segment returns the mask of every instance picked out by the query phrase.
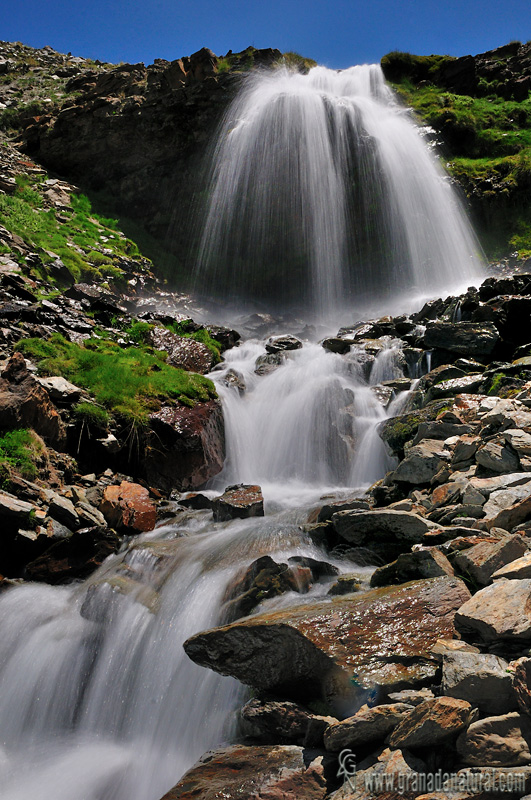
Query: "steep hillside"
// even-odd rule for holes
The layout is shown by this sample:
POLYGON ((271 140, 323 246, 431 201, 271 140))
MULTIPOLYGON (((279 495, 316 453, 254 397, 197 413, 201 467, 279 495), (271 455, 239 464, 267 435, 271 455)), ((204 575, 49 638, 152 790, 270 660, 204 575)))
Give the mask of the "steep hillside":
POLYGON ((522 259, 531 257, 531 101, 531 44, 514 43, 476 56, 457 58, 445 56, 419 56, 398 52, 390 53, 381 60, 384 74, 407 104, 438 133, 447 155, 447 167, 463 188, 470 202, 487 255, 494 259, 514 250, 522 259))

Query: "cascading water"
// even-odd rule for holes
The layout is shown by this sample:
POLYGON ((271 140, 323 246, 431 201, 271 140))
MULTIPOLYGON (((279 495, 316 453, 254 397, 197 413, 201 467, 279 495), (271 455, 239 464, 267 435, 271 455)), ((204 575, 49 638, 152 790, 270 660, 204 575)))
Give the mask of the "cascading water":
MULTIPOLYGON (((226 587, 240 569, 265 553, 284 561, 291 555, 324 556, 298 525, 307 519, 307 507, 325 493, 356 493, 381 476, 390 463, 376 432, 377 423, 387 415, 370 386, 403 373, 394 341, 374 359, 360 348, 342 357, 311 343, 291 353, 267 375, 255 374, 256 359, 264 353, 264 345, 252 340, 226 354, 226 364, 215 375, 225 409, 228 455, 225 467, 212 489, 238 481, 262 484, 269 514, 265 518, 213 524, 209 512, 180 512, 174 521, 141 538, 112 558, 84 584, 72 587, 24 586, 10 590, 0 598, 0 780, 2 800, 158 800, 202 753, 229 737, 230 715, 243 691, 235 682, 195 666, 184 654, 181 643, 193 633, 220 622, 226 587), (243 394, 227 384, 229 370, 236 371, 247 387, 243 394)), ((394 103, 377 67, 362 67, 338 73, 316 68, 307 77, 280 72, 249 79, 228 115, 234 130, 221 136, 209 218, 202 245, 201 280, 219 286, 229 282, 236 295, 301 300, 328 311, 340 308, 354 294, 418 290, 433 294, 442 284, 466 278, 474 268, 475 244, 449 186, 403 111, 394 103)), ((281 602, 301 602, 300 595, 287 596, 281 602)), ((405 393, 394 401, 397 410, 405 393)))
POLYGON ((304 76, 284 69, 251 75, 225 115, 212 161, 209 204, 198 259, 196 285, 203 291, 239 300, 266 302, 277 307, 296 303, 323 315, 370 301, 405 295, 433 295, 458 283, 464 283, 480 272, 479 247, 447 177, 405 110, 398 105, 377 65, 364 65, 337 72, 318 66, 304 76))

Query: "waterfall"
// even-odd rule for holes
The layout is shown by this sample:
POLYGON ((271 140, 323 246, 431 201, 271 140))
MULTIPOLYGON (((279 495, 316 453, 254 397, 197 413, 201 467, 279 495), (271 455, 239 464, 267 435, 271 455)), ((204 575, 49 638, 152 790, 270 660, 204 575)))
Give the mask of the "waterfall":
POLYGON ((480 271, 479 247, 448 178, 407 113, 396 101, 377 65, 361 65, 339 72, 316 66, 307 76, 283 69, 251 74, 223 118, 212 160, 208 206, 196 271, 196 286, 204 292, 243 301, 267 302, 275 307, 298 304, 324 315, 349 307, 355 302, 415 295, 434 295, 456 284, 465 284, 480 271))

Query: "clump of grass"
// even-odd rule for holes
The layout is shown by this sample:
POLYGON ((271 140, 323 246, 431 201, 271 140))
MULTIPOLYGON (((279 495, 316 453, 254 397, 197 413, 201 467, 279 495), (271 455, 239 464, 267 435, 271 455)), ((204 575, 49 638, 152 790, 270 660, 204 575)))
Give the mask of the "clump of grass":
POLYGON ((3 486, 12 474, 16 473, 29 480, 35 479, 39 473, 36 464, 42 457, 45 447, 41 439, 31 429, 18 429, 6 433, 0 436, 0 480, 3 486))
POLYGON ((35 338, 25 339, 17 343, 15 348, 37 361, 39 372, 46 375, 61 375, 91 393, 97 402, 111 413, 132 422, 144 424, 151 412, 160 408, 162 403, 179 402, 189 406, 216 396, 213 383, 203 376, 169 366, 166 362, 166 354, 143 347, 120 348, 115 342, 90 339, 82 346, 69 342, 57 332, 47 340, 35 338))
POLYGON ((307 58, 294 51, 290 51, 283 53, 281 63, 281 64, 289 68, 307 73, 313 67, 317 66, 317 62, 312 59, 307 58))
POLYGON ((185 321, 172 323, 166 327, 174 333, 180 336, 193 339, 207 346, 214 357, 214 360, 217 365, 221 360, 221 355, 220 344, 210 336, 209 332, 204 327, 197 331, 189 331, 190 320, 183 320, 185 321))
POLYGON ((87 402, 79 402, 73 408, 73 413, 76 418, 81 421, 98 428, 106 429, 110 421, 110 416, 108 411, 103 407, 87 402))

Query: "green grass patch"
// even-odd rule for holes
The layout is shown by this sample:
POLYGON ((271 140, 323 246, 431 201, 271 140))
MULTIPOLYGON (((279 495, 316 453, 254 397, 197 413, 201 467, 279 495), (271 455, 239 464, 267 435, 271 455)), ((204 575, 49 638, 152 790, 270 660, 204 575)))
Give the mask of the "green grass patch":
POLYGON ((42 442, 33 431, 26 429, 20 429, 5 433, 0 439, 0 481, 4 484, 11 474, 16 473, 29 480, 35 479, 38 474, 36 463, 42 455, 44 447, 42 442))
POLYGON ((80 402, 74 406, 73 413, 75 418, 89 425, 102 429, 106 429, 110 421, 110 416, 108 411, 103 407, 87 402, 80 402))
POLYGON ((190 320, 185 320, 181 322, 176 322, 166 326, 170 331, 180 336, 193 339, 207 346, 214 357, 216 365, 221 361, 221 353, 220 344, 210 336, 209 332, 204 327, 197 331, 188 331, 190 320))
POLYGON ((169 366, 166 362, 167 354, 140 347, 121 348, 113 342, 90 339, 82 346, 69 342, 59 334, 54 334, 47 340, 35 338, 20 340, 15 348, 37 362, 40 373, 46 375, 61 375, 79 386, 88 390, 95 398, 96 402, 112 413, 133 422, 145 423, 150 412, 159 409, 162 403, 177 402, 190 406, 216 396, 214 385, 210 380, 202 376, 169 366))

